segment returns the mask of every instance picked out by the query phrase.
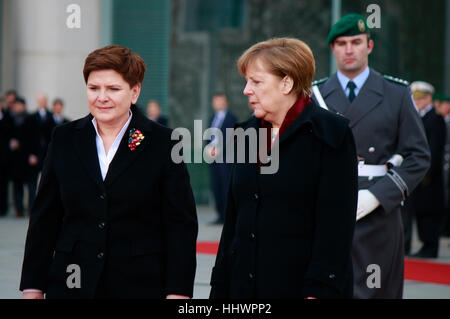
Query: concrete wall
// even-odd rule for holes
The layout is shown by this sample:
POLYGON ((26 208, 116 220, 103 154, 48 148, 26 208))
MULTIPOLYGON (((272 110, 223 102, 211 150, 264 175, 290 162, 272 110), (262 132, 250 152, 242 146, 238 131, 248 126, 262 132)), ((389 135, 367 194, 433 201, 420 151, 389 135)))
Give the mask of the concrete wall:
POLYGON ((61 97, 66 102, 65 115, 74 120, 89 113, 86 101, 85 87, 82 71, 84 60, 89 53, 100 46, 101 38, 101 0, 77 0, 76 3, 80 6, 81 20, 80 28, 68 28, 66 21, 73 12, 66 12, 67 7, 75 1, 72 0, 3 0, 2 51, 2 93, 9 89, 15 89, 27 100, 28 110, 32 111, 36 109, 35 96, 40 92, 45 93, 50 99, 49 103, 56 97, 61 97))

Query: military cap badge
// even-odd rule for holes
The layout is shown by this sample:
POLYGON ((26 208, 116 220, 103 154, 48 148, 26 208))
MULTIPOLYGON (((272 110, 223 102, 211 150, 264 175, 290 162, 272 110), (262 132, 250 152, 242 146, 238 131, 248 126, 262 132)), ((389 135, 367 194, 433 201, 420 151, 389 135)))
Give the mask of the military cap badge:
POLYGON ((365 32, 365 24, 363 20, 361 18, 358 22, 358 26, 359 30, 363 33, 365 32))

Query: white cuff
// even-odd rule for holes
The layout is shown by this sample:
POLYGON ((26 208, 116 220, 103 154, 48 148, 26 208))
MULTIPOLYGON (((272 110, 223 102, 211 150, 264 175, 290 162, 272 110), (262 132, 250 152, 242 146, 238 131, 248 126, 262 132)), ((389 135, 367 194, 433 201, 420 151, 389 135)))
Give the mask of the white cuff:
POLYGON ((42 291, 38 289, 25 289, 24 288, 23 293, 30 292, 38 292, 42 293, 42 291))
POLYGON ((358 197, 357 214, 356 219, 357 221, 370 213, 377 208, 380 204, 380 203, 374 195, 369 191, 365 189, 358 191, 358 197))

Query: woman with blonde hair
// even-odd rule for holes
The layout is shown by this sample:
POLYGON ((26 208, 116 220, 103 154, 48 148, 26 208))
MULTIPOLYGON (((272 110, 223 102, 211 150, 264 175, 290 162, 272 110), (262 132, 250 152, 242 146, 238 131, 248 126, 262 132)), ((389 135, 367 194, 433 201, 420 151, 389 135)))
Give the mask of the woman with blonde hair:
MULTIPOLYGON (((220 241, 219 249, 211 279, 211 298, 352 298, 352 275, 351 248, 357 204, 357 158, 353 136, 346 119, 320 108, 310 97, 311 85, 315 71, 315 61, 310 48, 301 40, 290 38, 277 38, 255 44, 242 54, 237 63, 239 72, 245 77, 246 83, 243 93, 247 96, 254 111, 252 118, 237 126, 245 129, 267 129, 269 148, 279 147, 279 169, 273 174, 261 174, 262 162, 261 158, 255 163, 237 163, 233 166, 230 180, 224 226, 220 241)), ((247 152, 255 151, 250 147, 247 152)))

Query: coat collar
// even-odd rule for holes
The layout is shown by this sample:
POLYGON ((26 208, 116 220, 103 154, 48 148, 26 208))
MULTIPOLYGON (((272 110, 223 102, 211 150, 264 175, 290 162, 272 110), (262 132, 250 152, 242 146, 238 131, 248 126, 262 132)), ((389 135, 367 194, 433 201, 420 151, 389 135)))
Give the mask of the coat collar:
POLYGON ((74 143, 77 154, 92 180, 103 190, 112 184, 123 171, 132 164, 145 148, 148 145, 152 128, 154 124, 149 120, 139 111, 137 107, 133 105, 131 109, 133 116, 125 134, 121 141, 118 149, 110 165, 104 181, 102 180, 98 158, 96 143, 96 133, 91 121, 93 117, 91 114, 82 119, 77 123, 74 143), (132 128, 140 130, 145 137, 139 146, 132 152, 128 146, 129 133, 132 128))
POLYGON ((329 108, 340 114, 346 114, 350 106, 350 102, 343 91, 335 72, 330 78, 323 86, 321 90, 322 95, 327 104, 329 108))
MULTIPOLYGON (((307 106, 306 106, 302 112, 286 130, 281 136, 279 140, 280 145, 293 136, 298 131, 306 127, 311 130, 311 132, 315 134, 317 138, 321 140, 335 149, 340 143, 343 137, 343 134, 337 134, 343 130, 335 130, 332 124, 336 122, 333 122, 328 121, 331 114, 327 114, 329 111, 324 110, 317 105, 313 99, 307 106)), ((244 122, 238 124, 234 127, 240 127, 244 129, 251 128, 259 129, 260 127, 261 120, 253 116, 251 118, 244 122)))
POLYGON ((380 74, 372 69, 370 69, 370 74, 360 91, 352 103, 350 103, 343 90, 335 73, 323 86, 321 92, 329 108, 346 117, 350 120, 350 127, 354 127, 358 122, 378 105, 381 103, 384 92, 383 83, 383 79, 380 74))
POLYGON ((383 84, 383 79, 380 74, 370 69, 370 75, 361 89, 358 95, 350 106, 345 116, 350 119, 350 127, 354 127, 357 123, 377 106, 382 102, 383 97, 384 93, 383 84))

